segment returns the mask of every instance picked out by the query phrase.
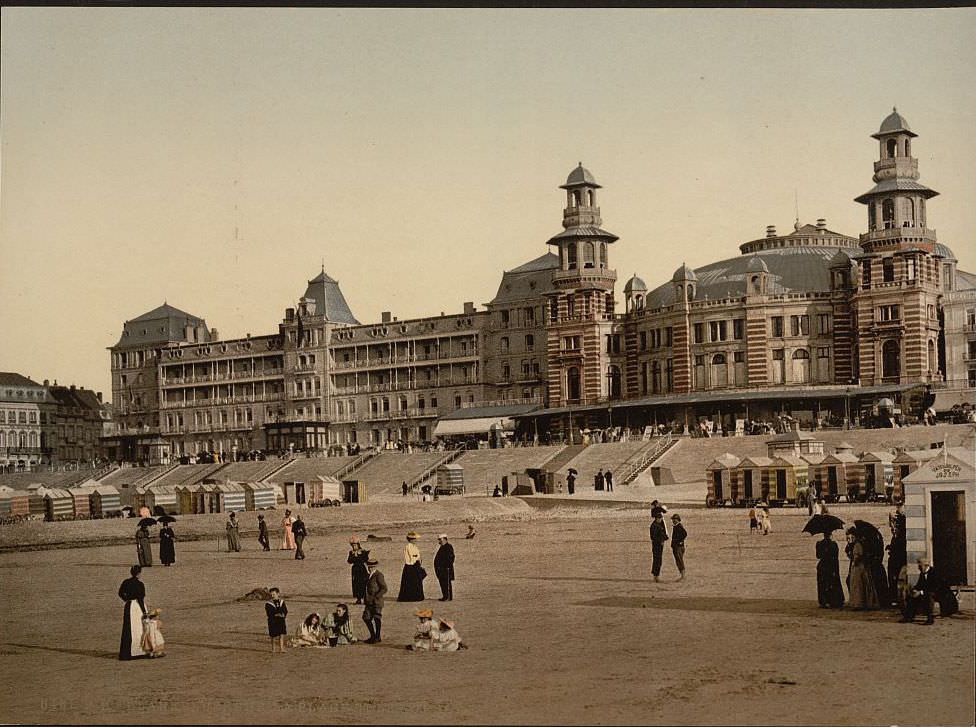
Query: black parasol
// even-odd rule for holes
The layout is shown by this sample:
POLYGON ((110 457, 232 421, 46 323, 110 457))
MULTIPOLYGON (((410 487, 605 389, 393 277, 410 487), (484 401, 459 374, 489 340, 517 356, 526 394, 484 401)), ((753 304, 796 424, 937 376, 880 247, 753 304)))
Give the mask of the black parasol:
POLYGON ((862 520, 853 520, 853 526, 855 536, 865 544, 866 552, 871 555, 882 557, 884 552, 884 539, 878 528, 869 522, 862 520))
POLYGON ((568 471, 570 473, 574 475, 578 475, 578 471, 577 470, 573 468, 569 468, 568 471))
POLYGON ((169 514, 165 514, 157 518, 157 523, 167 524, 175 522, 177 518, 169 514))
POLYGON ((843 529, 844 525, 843 521, 837 517, 829 514, 817 514, 812 516, 805 526, 802 531, 814 535, 832 532, 836 530, 843 529))
POLYGON ((157 521, 155 519, 147 517, 148 518, 143 518, 139 521, 138 526, 141 527, 146 527, 157 524, 157 521))

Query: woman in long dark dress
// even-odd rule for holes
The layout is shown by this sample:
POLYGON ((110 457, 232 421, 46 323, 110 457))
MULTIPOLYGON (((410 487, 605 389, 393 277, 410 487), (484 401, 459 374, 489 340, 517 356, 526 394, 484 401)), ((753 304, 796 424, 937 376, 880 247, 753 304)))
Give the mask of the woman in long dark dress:
POLYGON ((888 577, 884 567, 884 543, 883 536, 878 532, 864 538, 864 543, 867 556, 868 565, 878 602, 883 609, 889 607, 891 599, 888 587, 888 577))
POLYGON ((837 543, 833 541, 829 532, 824 532, 822 540, 816 543, 816 555, 818 559, 817 574, 818 601, 821 608, 840 608, 845 600, 839 574, 839 551, 837 543))
POLYGON ((368 577, 368 572, 366 567, 366 563, 369 557, 369 551, 362 548, 358 537, 354 536, 350 539, 350 551, 347 560, 351 567, 352 593, 356 600, 355 604, 361 604, 366 594, 366 588, 368 577))
POLYGON ((123 581, 119 589, 119 597, 124 601, 123 624, 120 646, 119 660, 128 660, 145 657, 141 645, 143 633, 142 617, 146 614, 145 599, 145 587, 138 577, 141 572, 141 566, 135 565, 130 568, 131 577, 123 581))
POLYGON ((419 538, 419 534, 410 531, 407 535, 407 544, 404 550, 404 564, 401 576, 400 588, 397 600, 403 602, 421 601, 425 599, 423 588, 423 579, 426 574, 421 564, 421 557, 419 549, 415 543, 419 538))
POLYGON ((150 544, 148 528, 145 526, 140 526, 136 533, 137 553, 140 567, 151 567, 153 564, 152 552, 150 544))
POLYGON ((168 566, 175 562, 175 533, 168 523, 160 530, 159 560, 164 566, 168 566))

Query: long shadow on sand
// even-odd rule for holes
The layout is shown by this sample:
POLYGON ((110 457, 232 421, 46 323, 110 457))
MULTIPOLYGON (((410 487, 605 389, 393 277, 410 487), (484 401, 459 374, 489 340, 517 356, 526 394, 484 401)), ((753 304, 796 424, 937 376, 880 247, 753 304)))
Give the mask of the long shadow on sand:
POLYGON ((29 649, 58 652, 61 653, 113 660, 118 660, 118 652, 106 652, 98 650, 73 649, 69 648, 45 646, 32 644, 25 644, 9 642, 4 642, 4 646, 11 646, 25 649, 29 649))
POLYGON ((166 641, 167 645, 172 645, 183 646, 193 648, 201 648, 220 651, 225 651, 229 650, 245 652, 252 652, 265 653, 266 649, 249 648, 219 644, 209 644, 188 642, 166 641))

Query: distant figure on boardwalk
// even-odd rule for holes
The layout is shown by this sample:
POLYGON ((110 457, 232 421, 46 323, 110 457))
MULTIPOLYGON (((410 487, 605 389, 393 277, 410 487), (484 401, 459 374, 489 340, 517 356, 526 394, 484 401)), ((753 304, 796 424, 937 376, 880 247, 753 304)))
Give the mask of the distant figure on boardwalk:
POLYGON ((137 529, 136 536, 137 553, 139 565, 143 567, 151 567, 153 563, 152 551, 150 545, 149 534, 147 526, 143 525, 137 529))
POLYGON ((604 475, 604 479, 607 492, 613 492, 613 477, 612 472, 608 469, 604 475))
POLYGON ((258 514, 258 529, 259 527, 258 540, 259 544, 263 546, 263 551, 270 551, 270 546, 268 530, 263 514, 258 514))
POLYGON ((684 559, 685 549, 685 541, 687 537, 687 532, 681 522, 681 518, 679 514, 672 514, 672 521, 671 545, 674 559, 679 575, 678 581, 683 580, 685 569, 684 559))
POLYGON ((816 545, 817 569, 817 581, 818 601, 821 608, 841 608, 844 602, 844 594, 839 575, 839 551, 837 543, 833 541, 830 532, 824 532, 822 540, 818 541, 816 545))
POLYGON ((239 522, 237 521, 235 512, 231 512, 225 527, 226 529, 228 552, 240 552, 241 548, 239 533, 239 522))
POLYGON ((663 517, 663 513, 659 512, 655 515, 650 527, 650 537, 652 544, 652 574, 654 582, 658 582, 662 564, 664 542, 669 539, 663 517))
POLYGON ((355 604, 361 604, 366 593, 366 585, 368 577, 368 572, 366 564, 369 558, 369 551, 362 548, 359 538, 353 535, 349 540, 350 544, 350 551, 346 560, 351 566, 352 593, 355 598, 355 604))
POLYGON ((448 542, 447 534, 439 534, 438 539, 439 547, 435 555, 434 562, 435 574, 439 582, 442 593, 441 601, 448 601, 453 600, 453 588, 455 555, 453 545, 448 542))
POLYGON ((403 602, 424 601, 423 579, 426 575, 421 563, 421 555, 416 543, 420 536, 415 532, 409 532, 407 536, 407 543, 404 549, 404 564, 401 577, 399 594, 397 600, 403 602))
POLYGON ((364 642, 370 644, 381 642, 382 614, 385 596, 388 591, 384 576, 378 569, 378 561, 374 558, 369 558, 367 562, 368 576, 366 591, 364 602, 365 606, 362 617, 371 636, 364 642))
POLYGON ((285 515, 281 520, 282 532, 282 540, 280 549, 291 550, 296 550, 296 545, 292 529, 293 520, 291 516, 291 511, 286 508, 285 515))
POLYGON ((293 536, 296 550, 295 559, 305 559, 305 555, 303 549, 303 543, 307 533, 306 527, 303 521, 300 513, 297 514, 291 527, 291 531, 293 536))
POLYGON ((278 588, 273 587, 269 589, 271 598, 265 605, 269 637, 271 641, 272 653, 276 652, 276 645, 282 653, 285 649, 285 636, 287 632, 286 618, 288 613, 287 607, 281 596, 278 588))
POLYGON ((175 533, 167 522, 160 531, 159 557, 160 561, 165 567, 175 563, 175 533))
POLYGON ((594 477, 594 487, 595 491, 602 491, 604 488, 604 475, 601 468, 594 477))
POLYGON ((139 565, 135 565, 130 568, 130 578, 124 580, 120 586, 118 593, 119 597, 124 601, 123 622, 119 656, 119 660, 130 660, 144 657, 145 654, 141 646, 143 633, 143 617, 146 613, 145 602, 145 585, 138 579, 142 569, 139 565))

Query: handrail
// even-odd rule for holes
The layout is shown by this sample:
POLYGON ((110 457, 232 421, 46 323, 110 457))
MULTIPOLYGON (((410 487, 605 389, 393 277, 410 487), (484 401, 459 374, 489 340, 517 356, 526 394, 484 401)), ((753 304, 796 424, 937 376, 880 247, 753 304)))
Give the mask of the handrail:
POLYGON ((620 485, 625 485, 631 482, 652 463, 666 452, 673 444, 676 440, 672 434, 668 433, 663 440, 657 442, 656 446, 652 450, 644 451, 634 462, 625 462, 625 467, 629 467, 620 481, 620 485))

